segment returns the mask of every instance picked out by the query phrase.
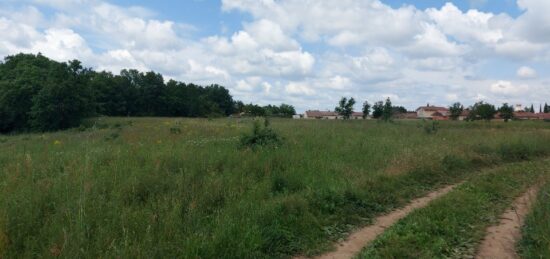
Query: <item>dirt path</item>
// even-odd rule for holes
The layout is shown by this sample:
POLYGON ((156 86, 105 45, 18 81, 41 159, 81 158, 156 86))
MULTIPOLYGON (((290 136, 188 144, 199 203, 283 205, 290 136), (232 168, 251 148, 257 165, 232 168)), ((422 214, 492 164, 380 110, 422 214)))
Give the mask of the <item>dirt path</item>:
POLYGON ((521 227, 535 200, 539 187, 532 187, 525 193, 514 201, 512 208, 508 209, 501 215, 501 219, 498 225, 492 226, 487 229, 487 233, 477 252, 476 258, 493 258, 504 259, 519 258, 516 252, 516 243, 521 237, 521 227))
POLYGON ((430 193, 426 196, 414 200, 405 207, 394 211, 388 214, 376 218, 373 225, 370 225, 359 230, 351 234, 348 239, 338 244, 337 244, 337 250, 314 258, 325 259, 330 259, 351 258, 358 253, 367 245, 371 242, 387 228, 410 213, 413 210, 427 206, 431 201, 450 192, 450 191, 459 184, 455 184, 430 193))

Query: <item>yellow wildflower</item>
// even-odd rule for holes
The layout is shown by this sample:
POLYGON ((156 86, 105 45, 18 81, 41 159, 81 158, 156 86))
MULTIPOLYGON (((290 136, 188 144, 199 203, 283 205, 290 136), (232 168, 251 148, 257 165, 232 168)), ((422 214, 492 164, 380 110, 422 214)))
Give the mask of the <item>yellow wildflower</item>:
POLYGON ((53 144, 56 145, 60 145, 62 142, 58 140, 55 140, 53 144))

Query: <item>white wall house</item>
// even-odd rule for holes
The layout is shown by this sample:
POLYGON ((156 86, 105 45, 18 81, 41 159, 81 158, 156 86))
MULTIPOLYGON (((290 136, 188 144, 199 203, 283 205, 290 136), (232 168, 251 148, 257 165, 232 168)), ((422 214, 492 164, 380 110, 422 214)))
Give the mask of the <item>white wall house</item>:
POLYGON ((421 119, 430 119, 436 116, 448 116, 449 114, 449 109, 445 107, 431 106, 427 105, 429 106, 422 106, 418 108, 417 107, 416 113, 417 111, 417 117, 421 119))

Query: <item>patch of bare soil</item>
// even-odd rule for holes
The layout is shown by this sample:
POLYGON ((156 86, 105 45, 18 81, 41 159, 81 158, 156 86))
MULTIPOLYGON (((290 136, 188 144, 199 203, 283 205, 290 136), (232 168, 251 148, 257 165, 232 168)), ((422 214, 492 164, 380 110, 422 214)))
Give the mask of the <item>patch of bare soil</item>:
POLYGON ((386 231, 384 230, 406 216, 414 210, 427 206, 432 201, 446 194, 459 184, 454 185, 451 185, 428 194, 428 195, 414 200, 406 206, 400 209, 398 209, 390 213, 376 218, 374 224, 363 228, 353 233, 344 241, 338 244, 335 251, 321 255, 314 258, 323 259, 330 259, 351 258, 358 253, 367 245, 374 240, 379 235, 386 231))
POLYGON ((516 244, 521 238, 521 227, 533 204, 536 199, 536 195, 538 191, 538 187, 532 187, 525 193, 514 201, 512 208, 508 209, 501 215, 499 224, 488 228, 487 230, 487 234, 478 249, 476 258, 504 259, 519 258, 516 252, 516 244))

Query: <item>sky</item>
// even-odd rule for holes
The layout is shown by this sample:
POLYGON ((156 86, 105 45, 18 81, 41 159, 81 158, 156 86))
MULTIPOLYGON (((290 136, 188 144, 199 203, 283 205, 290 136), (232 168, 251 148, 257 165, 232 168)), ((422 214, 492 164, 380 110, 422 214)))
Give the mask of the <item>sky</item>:
POLYGON ((301 112, 311 109, 329 110, 334 108, 342 96, 353 97, 357 100, 356 110, 365 101, 372 103, 389 97, 395 105, 401 105, 412 110, 424 104, 447 106, 457 101, 467 106, 482 100, 497 105, 504 103, 538 106, 550 101, 550 18, 550 0, 472 0, 452 1, 430 0, 170 0, 159 1, 101 0, 0 0, 0 57, 22 53, 41 53, 57 61, 81 60, 85 66, 118 74, 123 68, 133 68, 145 71, 153 70, 163 74, 165 78, 205 85, 219 84, 228 88, 235 99, 264 105, 286 103, 293 105, 301 112))

